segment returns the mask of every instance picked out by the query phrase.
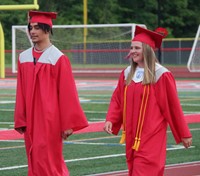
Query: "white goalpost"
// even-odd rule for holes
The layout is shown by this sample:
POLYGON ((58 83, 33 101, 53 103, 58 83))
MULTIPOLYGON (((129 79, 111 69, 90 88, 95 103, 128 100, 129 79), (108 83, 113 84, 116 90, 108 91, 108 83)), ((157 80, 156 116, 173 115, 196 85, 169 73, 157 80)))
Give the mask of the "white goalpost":
MULTIPOLYGON (((57 47, 65 54, 69 57, 71 64, 79 64, 83 65, 88 64, 121 64, 127 61, 123 58, 129 53, 131 39, 134 35, 135 29, 136 24, 97 24, 95 25, 53 25, 53 36, 51 36, 52 43, 57 47), (85 36, 84 30, 88 31, 85 36)), ((12 71, 13 73, 17 72, 17 60, 20 53, 25 50, 32 46, 32 44, 27 31, 27 26, 12 26, 12 71)), ((146 26, 142 24, 137 24, 138 25, 146 28, 146 26)))
POLYGON ((188 70, 191 72, 200 72, 200 25, 199 25, 196 35, 192 48, 192 50, 191 50, 187 65, 188 70))

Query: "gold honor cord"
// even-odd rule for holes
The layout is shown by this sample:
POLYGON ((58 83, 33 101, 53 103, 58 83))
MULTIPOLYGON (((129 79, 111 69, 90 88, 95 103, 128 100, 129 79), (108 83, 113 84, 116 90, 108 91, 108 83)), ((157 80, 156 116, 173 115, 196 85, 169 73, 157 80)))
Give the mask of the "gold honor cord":
POLYGON ((148 101, 150 88, 149 88, 150 86, 149 85, 145 85, 144 88, 142 100, 141 104, 139 117, 138 120, 137 128, 134 144, 132 148, 133 149, 136 151, 138 151, 140 144, 141 140, 141 136, 144 120, 146 109, 147 103, 148 101))
POLYGON ((122 135, 119 143, 121 144, 125 143, 125 138, 126 134, 125 130, 126 130, 125 124, 126 126, 126 100, 127 86, 125 86, 124 93, 124 99, 123 114, 123 124, 122 135))

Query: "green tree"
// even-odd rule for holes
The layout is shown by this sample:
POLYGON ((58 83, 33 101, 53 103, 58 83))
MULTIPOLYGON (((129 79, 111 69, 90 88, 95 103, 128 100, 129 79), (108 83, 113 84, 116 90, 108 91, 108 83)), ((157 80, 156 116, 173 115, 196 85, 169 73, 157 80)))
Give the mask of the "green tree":
POLYGON ((137 1, 135 0, 131 1, 127 0, 118 0, 119 3, 121 8, 120 11, 121 16, 120 20, 121 24, 123 22, 128 23, 132 23, 145 24, 148 28, 153 29, 157 26, 157 4, 156 0, 141 0, 137 1))
MULTIPOLYGON (((159 25, 168 29, 169 33, 169 37, 194 37, 196 33, 198 26, 200 23, 200 16, 198 15, 200 10, 200 5, 199 0, 178 0, 174 1, 162 0, 103 0, 99 1, 95 0, 87 0, 88 4, 88 24, 104 24, 127 23, 136 23, 145 24, 149 29, 153 30, 159 25)), ((54 24, 64 25, 77 24, 83 24, 83 0, 38 0, 40 11, 54 11, 58 12, 58 18, 54 22, 54 24)), ((0 11, 0 19, 4 30, 6 42, 6 49, 11 49, 11 31, 12 25, 27 25, 27 16, 28 10, 20 10, 12 11, 8 10, 6 11, 0 11)), ((33 3, 33 0, 5 0, 0 2, 0 5, 13 4, 29 4, 33 3)))
MULTIPOLYGON (((11 49, 11 39, 12 39, 11 35, 12 25, 22 25, 27 24, 27 11, 25 10, 3 10, 1 11, 0 12, 0 21, 1 21, 4 32, 5 38, 5 48, 7 49, 11 49)), ((24 0, 5 0, 0 2, 0 5, 12 5, 25 4, 24 0)), ((28 0, 27 3, 31 4, 30 0, 28 0)))
POLYGON ((193 37, 195 33, 198 26, 197 26, 200 22, 199 20, 198 22, 197 12, 194 6, 195 6, 194 2, 186 0, 178 0, 167 3, 167 0, 161 0, 162 4, 162 24, 166 26, 171 29, 173 36, 178 37, 193 37))
POLYGON ((98 1, 88 0, 88 23, 91 24, 114 24, 119 23, 119 8, 120 8, 117 0, 104 0, 98 1))

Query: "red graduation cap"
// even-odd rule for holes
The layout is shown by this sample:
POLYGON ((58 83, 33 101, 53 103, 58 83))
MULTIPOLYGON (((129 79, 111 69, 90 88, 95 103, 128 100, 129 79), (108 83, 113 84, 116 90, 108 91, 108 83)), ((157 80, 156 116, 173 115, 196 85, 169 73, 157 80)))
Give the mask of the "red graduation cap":
POLYGON ((160 48, 162 41, 162 40, 164 37, 164 36, 156 32, 143 28, 139 26, 136 26, 135 33, 135 37, 131 40, 134 41, 139 41, 147 44, 153 48, 155 49, 156 48, 160 48))
POLYGON ((49 25, 51 28, 52 26, 52 19, 56 19, 57 13, 55 12, 49 12, 33 11, 29 11, 29 15, 30 19, 29 18, 29 23, 43 23, 49 25))

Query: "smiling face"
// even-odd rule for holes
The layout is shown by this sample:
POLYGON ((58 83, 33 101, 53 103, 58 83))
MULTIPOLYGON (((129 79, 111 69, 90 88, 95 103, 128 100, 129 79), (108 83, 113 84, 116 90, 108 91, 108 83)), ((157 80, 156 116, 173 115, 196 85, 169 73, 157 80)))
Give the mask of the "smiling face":
POLYGON ((131 49, 130 51, 132 60, 136 63, 137 63, 139 67, 144 67, 144 62, 143 51, 143 47, 142 42, 136 41, 132 41, 131 45, 131 49))

